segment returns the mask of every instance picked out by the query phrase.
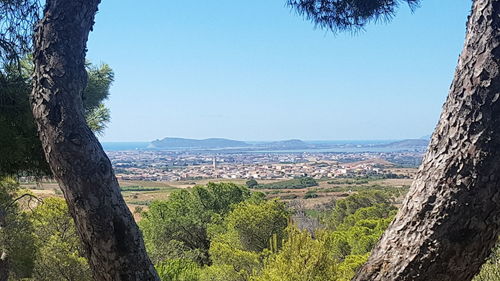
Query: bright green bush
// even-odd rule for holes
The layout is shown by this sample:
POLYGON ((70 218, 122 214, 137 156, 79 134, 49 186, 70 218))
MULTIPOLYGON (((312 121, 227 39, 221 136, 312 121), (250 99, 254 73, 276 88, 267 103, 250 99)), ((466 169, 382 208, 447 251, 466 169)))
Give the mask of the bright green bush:
POLYGON ((474 281, 496 281, 500 280, 500 244, 497 244, 497 245, 493 250, 490 256, 487 261, 483 265, 480 272, 473 280, 474 281))
POLYGON ((292 226, 288 232, 288 238, 284 244, 282 249, 276 254, 269 257, 265 262, 264 268, 261 273, 250 278, 251 281, 329 281, 337 280, 337 262, 328 249, 328 236, 320 234, 314 240, 309 232, 305 231, 301 231, 292 226))
POLYGON ((0 256, 4 251, 8 256, 10 265, 10 278, 17 279, 31 277, 34 265, 36 251, 34 243, 33 231, 33 227, 29 219, 28 213, 22 211, 16 199, 25 192, 19 189, 19 185, 13 178, 0 178, 0 213, 2 216, 2 227, 0 227, 0 256))
POLYGON ((34 229, 35 244, 37 249, 34 271, 34 276, 36 280, 44 281, 63 280, 68 280, 89 281, 93 280, 87 260, 82 255, 83 249, 74 224, 65 201, 60 198, 46 198, 43 203, 36 207, 31 215, 31 219, 34 229))
POLYGON ((205 186, 196 186, 191 190, 181 190, 172 193, 168 200, 153 202, 148 211, 142 213, 143 218, 140 224, 143 233, 146 246, 152 260, 156 263, 173 258, 192 259, 201 265, 210 263, 208 251, 211 244, 207 233, 207 227, 227 214, 234 206, 250 197, 250 191, 245 187, 229 183, 210 183, 205 186))
POLYGON ((209 252, 214 265, 229 265, 242 276, 247 277, 262 268, 262 259, 272 251, 277 251, 280 247, 282 242, 285 237, 285 229, 288 223, 289 213, 283 203, 276 200, 264 201, 266 200, 248 200, 237 205, 233 211, 231 211, 221 224, 210 227, 211 245, 209 252))
MULTIPOLYGON (((392 197, 389 193, 375 190, 371 191, 365 191, 354 194, 344 199, 335 202, 335 206, 330 215, 326 218, 324 222, 327 228, 334 230, 341 224, 343 223, 345 218, 350 215, 355 213, 359 209, 373 206, 377 204, 382 204, 388 208, 392 206, 392 197)), ((392 207, 389 211, 396 208, 392 207)))
POLYGON ((199 265, 192 261, 188 259, 169 259, 171 260, 166 260, 159 263, 155 266, 159 276, 162 281, 199 281, 201 269, 199 265))

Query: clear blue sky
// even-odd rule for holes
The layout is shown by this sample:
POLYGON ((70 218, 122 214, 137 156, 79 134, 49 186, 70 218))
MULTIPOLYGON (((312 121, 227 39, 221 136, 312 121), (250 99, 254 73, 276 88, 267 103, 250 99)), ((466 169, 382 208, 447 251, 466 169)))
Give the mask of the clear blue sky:
POLYGON ((116 79, 108 102, 112 115, 112 121, 100 140, 105 141, 147 141, 168 136, 197 138, 222 137, 243 140, 275 140, 295 138, 310 140, 391 139, 415 138, 430 134, 437 122, 442 105, 445 100, 465 35, 465 23, 471 4, 471 0, 423 0, 422 7, 413 14, 403 5, 394 20, 387 24, 370 25, 364 33, 335 35, 317 28, 285 7, 284 0, 261 0, 247 1, 225 0, 159 1, 103 0, 88 45, 88 57, 93 63, 107 62, 115 71, 116 79))

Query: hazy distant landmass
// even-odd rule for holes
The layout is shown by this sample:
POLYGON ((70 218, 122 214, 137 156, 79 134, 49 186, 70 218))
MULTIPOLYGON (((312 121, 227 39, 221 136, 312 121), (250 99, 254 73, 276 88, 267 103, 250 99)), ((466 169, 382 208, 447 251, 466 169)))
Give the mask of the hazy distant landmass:
POLYGON ((263 143, 262 146, 266 148, 279 150, 280 149, 306 149, 311 148, 311 145, 309 145, 305 142, 301 140, 295 139, 291 139, 293 140, 278 141, 266 143, 263 143))
POLYGON ((295 149, 307 149, 315 147, 301 140, 296 139, 280 141, 260 142, 249 143, 249 142, 220 138, 199 139, 177 138, 167 137, 163 139, 154 141, 149 144, 148 148, 155 149, 172 149, 176 150, 183 149, 268 149, 272 150, 295 149))
POLYGON ((150 143, 149 148, 164 149, 181 149, 185 148, 190 149, 203 149, 226 148, 238 148, 252 146, 246 142, 220 138, 211 138, 199 140, 198 139, 176 138, 167 137, 160 140, 156 140, 150 143))
POLYGON ((167 137, 160 140, 160 139, 153 141, 147 145, 146 149, 173 150, 213 150, 233 152, 238 151, 294 151, 341 152, 382 151, 425 150, 430 140, 422 138, 392 141, 304 141, 297 139, 278 141, 270 141, 250 142, 221 138, 196 139, 167 137))
POLYGON ((427 147, 429 143, 429 139, 408 139, 380 145, 381 147, 392 148, 410 148, 414 147, 416 148, 423 147, 427 147))

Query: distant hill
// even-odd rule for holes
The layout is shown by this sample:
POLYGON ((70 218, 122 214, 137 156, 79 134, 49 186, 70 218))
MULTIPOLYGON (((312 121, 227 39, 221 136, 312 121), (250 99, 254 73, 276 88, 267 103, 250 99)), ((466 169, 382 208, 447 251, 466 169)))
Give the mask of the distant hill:
POLYGON ((295 139, 291 139, 293 140, 288 140, 271 142, 262 144, 262 146, 263 146, 269 149, 281 150, 284 149, 306 149, 311 147, 308 144, 301 140, 295 139))
POLYGON ((199 139, 172 138, 168 137, 163 139, 152 141, 148 148, 169 149, 179 149, 183 148, 196 149, 209 149, 220 148, 243 147, 247 147, 252 145, 245 142, 221 138, 213 138, 198 140, 199 139))
MULTIPOLYGON (((172 150, 209 150, 246 151, 279 151, 290 150, 305 151, 309 149, 315 149, 320 148, 324 149, 333 148, 338 148, 339 144, 325 144, 319 145, 302 141, 298 139, 285 140, 281 141, 257 142, 252 143, 222 138, 195 139, 166 137, 160 140, 152 141, 147 148, 153 149, 172 150)), ((429 140, 425 139, 408 139, 389 143, 377 144, 363 144, 349 143, 340 145, 343 148, 350 148, 363 149, 363 147, 367 149, 376 149, 381 148, 391 150, 419 150, 424 149, 428 146, 429 140)))
POLYGON ((193 149, 197 150, 202 149, 225 149, 244 148, 250 150, 257 150, 261 149, 274 150, 283 150, 306 149, 312 147, 301 140, 296 139, 280 141, 264 142, 252 144, 242 141, 220 138, 197 139, 177 138, 167 137, 163 139, 152 141, 147 148, 162 149, 171 149, 175 150, 180 149, 193 149))
POLYGON ((395 148, 403 148, 422 147, 427 147, 429 143, 429 139, 406 139, 408 140, 403 140, 390 143, 381 145, 378 146, 382 147, 391 148, 397 149, 395 148))

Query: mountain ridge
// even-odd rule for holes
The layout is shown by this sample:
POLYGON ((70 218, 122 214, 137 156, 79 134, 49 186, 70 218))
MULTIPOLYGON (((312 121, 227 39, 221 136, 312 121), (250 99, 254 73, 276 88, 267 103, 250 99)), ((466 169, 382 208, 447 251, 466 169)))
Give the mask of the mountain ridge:
POLYGON ((167 137, 160 140, 158 139, 150 143, 149 148, 215 148, 238 147, 247 147, 252 145, 245 142, 222 138, 193 139, 185 138, 181 138, 167 137))
POLYGON ((389 143, 385 144, 379 145, 379 147, 393 148, 408 147, 427 147, 429 143, 429 139, 404 139, 406 140, 402 140, 389 143))
POLYGON ((167 137, 162 139, 158 139, 150 142, 147 148, 151 149, 170 150, 210 150, 227 149, 231 150, 238 149, 243 149, 251 151, 256 150, 274 150, 278 151, 285 150, 325 149, 339 147, 360 147, 373 148, 416 149, 427 147, 429 140, 423 139, 406 139, 378 144, 335 144, 316 144, 311 142, 303 141, 299 139, 293 139, 277 141, 249 142, 222 138, 216 138, 196 139, 173 137, 167 137))

